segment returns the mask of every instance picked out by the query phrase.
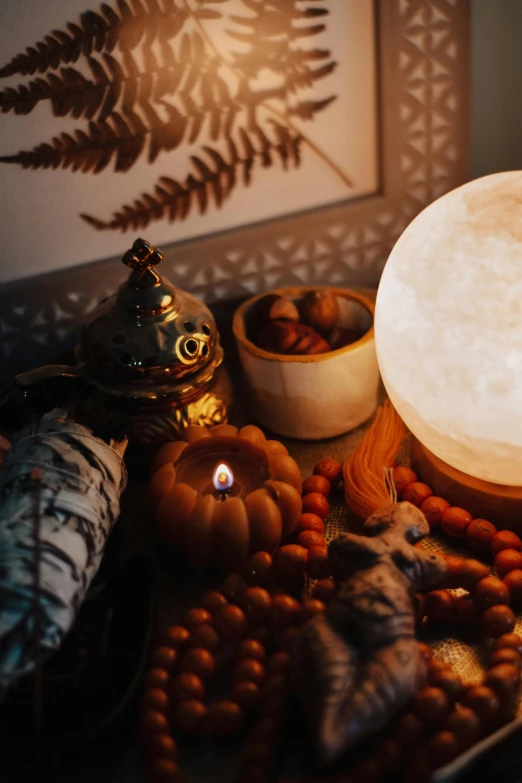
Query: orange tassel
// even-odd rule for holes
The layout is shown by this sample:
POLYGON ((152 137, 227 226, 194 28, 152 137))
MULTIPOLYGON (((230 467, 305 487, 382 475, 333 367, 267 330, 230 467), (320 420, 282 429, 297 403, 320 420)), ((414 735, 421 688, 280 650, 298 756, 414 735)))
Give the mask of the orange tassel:
POLYGON ((343 473, 346 502, 353 512, 365 520, 378 510, 390 504, 390 495, 385 483, 386 469, 393 467, 403 441, 407 433, 407 428, 388 399, 379 409, 374 421, 359 444, 343 464, 343 473))

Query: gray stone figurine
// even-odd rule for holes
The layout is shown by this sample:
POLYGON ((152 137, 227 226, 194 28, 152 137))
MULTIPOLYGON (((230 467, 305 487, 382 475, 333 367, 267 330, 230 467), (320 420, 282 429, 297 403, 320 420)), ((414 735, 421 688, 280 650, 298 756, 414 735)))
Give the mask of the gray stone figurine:
POLYGON ((294 685, 303 703, 306 718, 316 739, 319 761, 331 764, 364 739, 382 729, 395 712, 408 701, 425 680, 425 666, 414 632, 413 593, 435 585, 446 571, 444 558, 414 546, 430 529, 422 512, 410 503, 400 502, 389 506, 369 517, 363 526, 367 536, 344 533, 330 543, 330 555, 341 586, 324 614, 318 615, 304 625, 296 641, 293 665, 294 685))

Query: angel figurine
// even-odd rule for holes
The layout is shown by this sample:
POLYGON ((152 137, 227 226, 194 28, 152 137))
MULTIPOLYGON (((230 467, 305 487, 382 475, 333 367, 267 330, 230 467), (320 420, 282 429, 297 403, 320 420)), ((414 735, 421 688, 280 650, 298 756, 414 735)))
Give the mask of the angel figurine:
POLYGON ((382 729, 394 713, 411 698, 425 680, 425 666, 414 632, 413 594, 418 590, 429 588, 440 581, 446 570, 445 559, 413 545, 429 532, 428 524, 420 509, 407 502, 393 504, 370 516, 364 524, 366 536, 347 533, 339 535, 330 545, 330 553, 336 573, 342 585, 325 612, 316 616, 303 626, 297 639, 293 662, 294 684, 302 700, 306 717, 317 739, 317 749, 321 763, 332 763, 368 736, 382 729))

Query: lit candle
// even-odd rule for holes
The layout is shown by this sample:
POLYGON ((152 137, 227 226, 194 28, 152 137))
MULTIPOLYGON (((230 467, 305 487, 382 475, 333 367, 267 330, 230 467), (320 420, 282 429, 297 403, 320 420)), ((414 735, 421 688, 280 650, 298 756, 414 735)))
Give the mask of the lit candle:
POLYGON ((228 492, 232 489, 234 482, 233 474, 226 464, 220 462, 215 471, 213 477, 213 484, 218 494, 220 501, 226 500, 228 492))
POLYGON ((216 562, 223 572, 241 566, 250 551, 274 551, 282 540, 294 531, 302 510, 301 493, 301 476, 298 466, 281 443, 267 439, 258 427, 249 425, 239 429, 230 425, 220 425, 210 429, 190 425, 180 435, 181 440, 162 446, 153 463, 153 473, 149 486, 150 501, 155 509, 158 536, 169 549, 183 552, 190 565, 199 571, 216 562))

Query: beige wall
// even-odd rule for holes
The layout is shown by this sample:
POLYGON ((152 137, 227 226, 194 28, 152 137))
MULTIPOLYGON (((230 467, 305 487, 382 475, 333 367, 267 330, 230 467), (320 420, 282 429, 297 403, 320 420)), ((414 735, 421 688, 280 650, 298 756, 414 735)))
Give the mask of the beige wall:
POLYGON ((472 58, 471 115, 471 175, 475 178, 492 172, 522 168, 522 0, 472 0, 471 54, 472 58))

